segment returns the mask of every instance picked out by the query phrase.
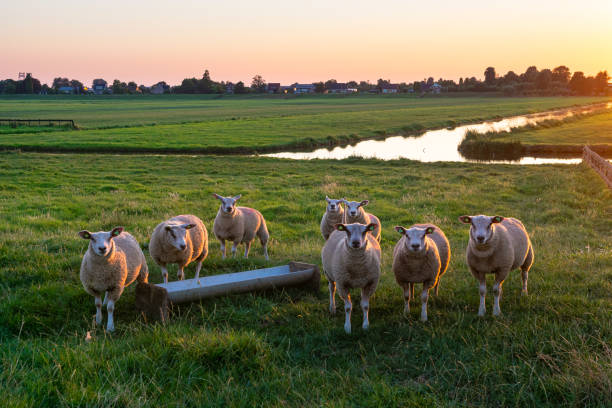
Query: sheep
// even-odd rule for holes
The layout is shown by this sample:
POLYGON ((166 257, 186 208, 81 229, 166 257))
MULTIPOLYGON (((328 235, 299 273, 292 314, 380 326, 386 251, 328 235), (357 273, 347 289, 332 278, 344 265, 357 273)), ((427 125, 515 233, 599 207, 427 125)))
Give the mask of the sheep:
POLYGON ((267 247, 269 234, 264 217, 259 211, 248 207, 236 207, 236 201, 241 198, 241 195, 230 197, 224 197, 217 194, 212 195, 222 202, 214 221, 213 230, 215 235, 219 240, 223 259, 226 259, 226 253, 225 240, 233 241, 233 245, 231 251, 234 258, 236 255, 237 246, 241 243, 245 244, 244 258, 248 258, 248 254, 252 243, 257 235, 262 245, 265 259, 269 260, 267 247))
POLYGON ((372 233, 375 239, 379 242, 381 241, 381 224, 379 219, 374 215, 365 211, 363 207, 369 204, 369 200, 357 201, 352 201, 342 200, 346 206, 344 223, 361 223, 366 224, 373 223, 376 225, 375 229, 372 233))
POLYGON ((107 307, 108 316, 107 331, 111 332, 115 330, 113 315, 115 304, 119 299, 124 289, 136 279, 140 282, 147 283, 148 279, 148 268, 145 257, 136 239, 121 227, 117 227, 112 230, 92 233, 84 229, 78 233, 81 238, 89 240, 89 246, 83 257, 80 272, 80 278, 86 292, 95 297, 96 315, 96 324, 102 324, 102 308, 101 294, 105 293, 104 303, 107 307))
POLYGON ((179 280, 184 280, 184 268, 192 262, 197 262, 195 275, 195 279, 199 282, 199 276, 202 264, 208 254, 208 233, 206 228, 202 221, 194 215, 178 215, 157 225, 153 231, 149 245, 149 252, 154 261, 161 267, 164 283, 168 283, 168 275, 167 264, 175 263, 178 264, 178 269, 177 276, 179 280))
POLYGON ((322 264, 328 281, 330 297, 330 304, 329 309, 332 315, 336 313, 335 298, 336 287, 345 304, 345 323, 344 328, 347 333, 351 333, 351 319, 352 304, 349 290, 353 288, 361 288, 361 306, 363 313, 363 323, 362 328, 366 331, 369 327, 369 300, 376 290, 380 275, 381 250, 378 241, 370 234, 376 229, 376 224, 372 223, 367 225, 356 223, 351 224, 337 224, 329 238, 322 249, 322 264))
POLYGON ((342 205, 344 198, 338 200, 334 199, 330 199, 327 195, 326 198, 327 204, 326 211, 322 217, 320 227, 323 238, 327 240, 332 232, 335 230, 335 225, 343 222, 344 214, 344 209, 342 205))
POLYGON ((514 218, 505 218, 501 216, 487 216, 483 215, 471 216, 464 215, 458 218, 462 223, 471 224, 469 240, 466 253, 468 267, 473 275, 479 282, 480 302, 478 316, 484 316, 486 312, 485 302, 486 288, 486 273, 495 273, 495 282, 493 286, 494 302, 493 315, 497 316, 501 314, 499 302, 502 292, 502 285, 510 271, 520 267, 522 274, 522 294, 527 295, 527 287, 528 273, 533 263, 534 253, 530 239, 522 222, 514 218))
POLYGON ((395 275, 397 283, 403 288, 405 303, 404 313, 410 313, 410 300, 414 295, 414 283, 423 283, 421 298, 421 321, 427 321, 427 305, 429 294, 429 290, 433 287, 437 296, 441 276, 445 273, 448 267, 450 258, 450 245, 443 231, 438 227, 432 224, 416 224, 407 229, 401 226, 394 227, 402 236, 394 248, 392 269, 395 275))

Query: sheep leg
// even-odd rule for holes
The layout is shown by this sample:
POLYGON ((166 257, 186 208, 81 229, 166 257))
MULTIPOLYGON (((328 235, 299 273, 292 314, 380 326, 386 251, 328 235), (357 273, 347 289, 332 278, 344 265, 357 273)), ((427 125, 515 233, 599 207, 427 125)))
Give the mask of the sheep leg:
POLYGON ((349 334, 351 333, 351 320, 350 322, 351 317, 352 305, 350 294, 346 288, 342 287, 338 287, 339 295, 344 301, 345 317, 345 321, 344 328, 346 333, 349 334))
POLYGON ((496 279, 492 289, 493 289, 494 299, 493 315, 498 317, 501 313, 500 304, 499 304, 502 293, 503 278, 496 276, 496 279))
POLYGON ((360 305, 362 309, 363 313, 363 322, 362 326, 363 330, 367 330, 369 327, 369 300, 371 296, 374 293, 375 285, 376 284, 370 283, 362 289, 362 293, 360 305))
POLYGON ((267 240, 264 244, 263 242, 263 250, 266 262, 267 261, 269 260, 269 258, 267 244, 267 240))
POLYGON ((438 296, 438 290, 440 282, 440 279, 438 279, 434 287, 434 292, 435 296, 438 296))
POLYGON ((165 284, 166 283, 167 285, 168 281, 168 271, 166 266, 164 265, 162 267, 161 265, 162 276, 165 284))
POLYGON ((178 267, 177 276, 178 280, 184 280, 184 266, 179 265, 178 267))
POLYGON ((104 299, 102 305, 102 306, 106 306, 108 301, 108 290, 107 292, 106 290, 104 299))
POLYGON ((107 330, 109 332, 113 332, 115 329, 113 317, 115 301, 111 299, 111 300, 108 301, 107 308, 108 315, 107 330))
POLYGON ((409 314, 410 312, 410 303, 411 297, 410 284, 409 283, 402 285, 403 287, 404 300, 405 300, 404 314, 409 314))
POLYGON ((226 259, 226 249, 225 240, 221 239, 220 240, 220 247, 222 255, 222 259, 226 259))
POLYGON ((246 241, 245 246, 244 258, 248 258, 249 250, 250 250, 251 242, 247 242, 246 241))
POLYGON ((411 294, 410 297, 413 298, 414 298, 415 294, 414 293, 414 283, 410 283, 410 290, 411 294))
POLYGON ((486 290, 486 280, 484 275, 479 278, 480 285, 479 283, 480 304, 479 307, 478 316, 485 316, 486 310, 485 302, 486 290))
POLYGON ((329 310, 332 315, 335 315, 336 311, 335 298, 336 289, 336 285, 334 281, 329 281, 328 284, 330 297, 330 301, 329 310))
POLYGON ((527 296, 528 292, 527 284, 528 280, 528 272, 530 271, 522 269, 521 271, 522 283, 522 294, 527 296))
POLYGON ((429 287, 424 284, 423 289, 421 295, 421 300, 422 304, 421 311, 421 321, 425 323, 428 319, 427 312, 427 305, 429 293, 429 287))
POLYGON ((231 250, 233 259, 234 258, 236 257, 237 247, 239 243, 237 242, 239 241, 234 241, 231 250))
POLYGON ((96 322, 98 325, 102 323, 102 314, 101 310, 102 304, 101 296, 95 296, 96 316, 95 318, 96 322))
POLYGON ((199 261, 196 266, 195 276, 195 280, 196 278, 198 284, 200 284, 199 276, 203 261, 199 261))

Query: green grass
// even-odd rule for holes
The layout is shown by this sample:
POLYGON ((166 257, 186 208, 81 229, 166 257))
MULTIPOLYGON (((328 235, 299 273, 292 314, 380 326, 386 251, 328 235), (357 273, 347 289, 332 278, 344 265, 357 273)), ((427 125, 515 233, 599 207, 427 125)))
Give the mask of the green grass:
MULTIPOLYGON (((0 386, 5 406, 479 406, 607 406, 612 396, 612 195, 593 171, 583 165, 527 166, 465 164, 425 164, 406 161, 384 162, 364 160, 294 162, 266 158, 72 155, 0 153, 0 342, 0 386), (296 289, 222 297, 177 307, 168 326, 146 325, 133 308, 133 288, 128 288, 116 307, 117 332, 110 336, 93 326, 94 301, 82 288, 77 274, 87 243, 76 236, 79 229, 99 230, 122 224, 146 247, 152 229, 159 221, 178 213, 193 213, 201 217, 210 231, 217 206, 210 193, 243 194, 242 204, 258 208, 266 217, 271 234, 271 266, 294 260, 319 263, 322 243, 318 227, 326 195, 371 199, 368 209, 380 217, 383 225, 383 276, 371 304, 369 332, 360 330, 361 314, 357 305, 353 318, 353 335, 343 333, 343 315, 328 316, 326 282, 313 294, 296 289), (504 287, 501 318, 491 318, 492 295, 487 297, 488 316, 477 318, 478 289, 463 260, 469 229, 457 221, 459 214, 499 214, 521 218, 532 236, 536 257, 530 276, 530 296, 520 297, 520 273, 512 273, 504 287), (450 269, 441 282, 440 297, 430 299, 430 323, 419 323, 417 306, 408 319, 402 316, 403 298, 390 270, 392 248, 398 238, 392 227, 424 221, 436 222, 448 235, 453 253, 450 269), (86 331, 92 331, 93 341, 85 342, 86 331)), ((250 260, 220 258, 218 243, 212 238, 203 273, 212 274, 265 267, 259 244, 254 244, 250 260)), ((146 252, 153 283, 161 280, 160 272, 146 252)))
POLYGON ((104 98, 89 97, 47 100, 43 98, 0 99, 0 115, 4 112, 9 116, 36 114, 41 117, 60 115, 60 110, 64 108, 66 117, 74 118, 81 127, 112 126, 131 126, 106 129, 92 129, 75 132, 22 134, 17 138, 12 135, 0 135, 0 148, 45 151, 229 153, 264 152, 287 148, 333 145, 390 134, 412 134, 425 129, 445 127, 465 123, 598 101, 603 98, 489 98, 485 97, 463 98, 417 98, 409 96, 361 96, 337 97, 324 95, 320 96, 283 98, 279 97, 226 97, 214 99, 195 96, 104 98), (105 123, 100 122, 107 114, 113 116, 105 123), (134 125, 157 123, 153 126, 134 126, 134 125), (172 122, 186 122, 177 124, 163 124, 172 122))

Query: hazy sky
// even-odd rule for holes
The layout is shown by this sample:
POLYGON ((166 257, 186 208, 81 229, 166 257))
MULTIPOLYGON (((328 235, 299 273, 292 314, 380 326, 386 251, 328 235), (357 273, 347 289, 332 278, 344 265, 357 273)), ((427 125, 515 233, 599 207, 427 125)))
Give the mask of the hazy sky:
POLYGON ((510 70, 523 73, 529 64, 540 69, 564 64, 591 75, 602 69, 612 70, 612 0, 522 0, 408 1, 316 0, 312 1, 236 0, 215 1, 167 0, 2 0, 2 21, 0 25, 0 78, 16 78, 19 71, 31 72, 44 83, 58 76, 73 78, 88 84, 95 78, 131 80, 148 85, 163 80, 176 85, 185 77, 201 77, 204 69, 208 68, 214 80, 244 81, 249 83, 253 75, 260 74, 269 82, 309 82, 334 78, 340 81, 390 79, 394 82, 413 81, 429 76, 456 79, 467 76, 482 77, 486 66, 493 66, 502 74, 510 70))

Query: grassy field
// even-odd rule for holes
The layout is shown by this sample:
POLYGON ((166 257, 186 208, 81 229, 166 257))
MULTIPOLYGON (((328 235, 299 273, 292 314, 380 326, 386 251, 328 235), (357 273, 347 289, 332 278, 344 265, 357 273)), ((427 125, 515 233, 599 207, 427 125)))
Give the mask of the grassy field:
POLYGON ((562 98, 494 98, 483 97, 465 98, 418 98, 410 96, 353 96, 345 97, 315 96, 283 98, 279 97, 230 97, 216 98, 182 95, 161 97, 96 98, 92 97, 44 98, 0 98, 0 115, 24 117, 35 115, 39 117, 61 116, 75 119, 78 125, 86 130, 58 133, 4 134, 0 132, 0 148, 42 151, 239 153, 265 152, 286 148, 332 145, 390 134, 412 134, 426 129, 443 127, 501 117, 599 101, 604 99, 588 97, 562 98), (86 129, 106 126, 112 129, 86 129))
MULTIPOLYGON (((612 195, 593 171, 583 165, 525 166, 464 164, 424 164, 406 161, 384 162, 362 160, 294 162, 261 158, 80 155, 53 155, 0 152, 0 286, 0 386, 5 406, 408 406, 609 406, 612 394, 612 195), (243 194, 242 204, 259 208, 267 219, 272 238, 270 266, 296 260, 318 263, 323 242, 318 229, 326 195, 371 199, 368 209, 380 217, 383 225, 383 277, 371 304, 369 332, 362 332, 359 307, 353 315, 353 335, 343 333, 343 315, 328 316, 326 282, 315 295, 298 289, 218 298, 176 308, 172 321, 166 327, 145 324, 133 309, 133 288, 127 289, 116 308, 117 332, 110 336, 92 324, 95 306, 81 286, 77 272, 87 243, 76 236, 80 229, 100 230, 123 224, 146 247, 151 231, 158 222, 177 213, 198 214, 210 230, 217 206, 210 193, 243 194), (487 296, 488 317, 477 318, 478 289, 463 260, 469 229, 457 221, 459 214, 499 214, 521 218, 532 236, 536 257, 530 277, 530 296, 520 297, 520 273, 512 273, 504 287, 501 318, 491 318, 492 295, 487 296), (408 318, 402 317, 403 299, 390 270, 392 248, 398 237, 392 226, 430 220, 444 229, 451 243, 453 256, 438 297, 430 299, 429 323, 419 323, 417 306, 408 318), (86 331, 92 331, 93 341, 85 341, 86 331)), ((203 271, 206 275, 266 266, 257 243, 250 259, 221 260, 218 243, 213 238, 203 271)), ((161 280, 160 272, 146 252, 153 283, 161 280)))

